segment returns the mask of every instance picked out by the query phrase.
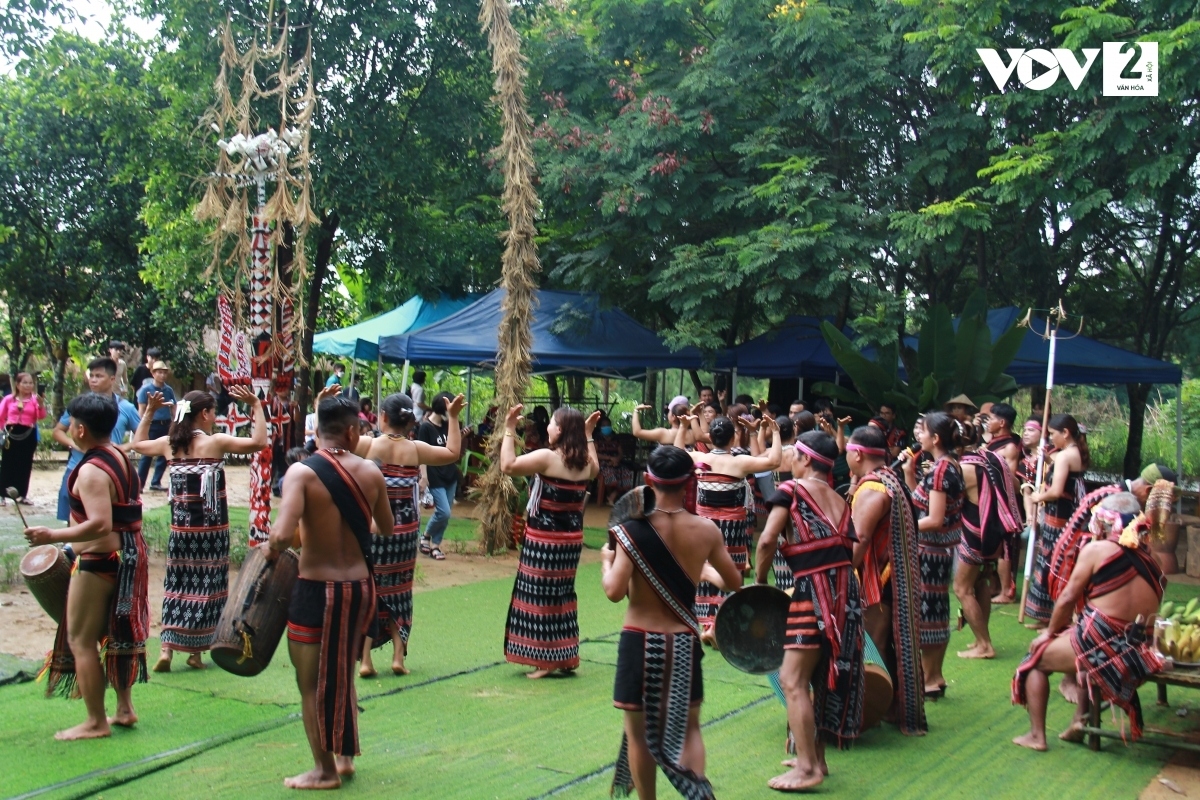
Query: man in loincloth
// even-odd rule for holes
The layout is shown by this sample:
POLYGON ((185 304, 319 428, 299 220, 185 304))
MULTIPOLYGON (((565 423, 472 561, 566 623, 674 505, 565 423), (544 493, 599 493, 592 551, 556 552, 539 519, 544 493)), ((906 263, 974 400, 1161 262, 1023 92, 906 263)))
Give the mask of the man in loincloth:
POLYGON ((141 531, 141 507, 137 474, 127 456, 109 439, 120 414, 112 396, 91 393, 75 398, 68 407, 69 432, 74 446, 83 454, 67 483, 71 526, 53 530, 42 526, 27 528, 24 534, 31 545, 71 543, 76 554, 67 596, 67 609, 46 664, 47 695, 82 695, 87 711, 87 721, 54 735, 58 740, 108 737, 112 726, 133 727, 138 720, 130 697, 133 684, 147 680, 145 644, 149 629, 147 552, 141 531), (105 716, 105 682, 112 683, 118 697, 115 716, 105 716))
POLYGON ((635 788, 640 800, 656 798, 656 763, 681 795, 698 800, 713 798, 712 786, 704 776, 705 754, 699 721, 703 690, 699 625, 691 607, 701 575, 731 591, 741 588, 742 576, 726 550, 723 535, 714 523, 687 510, 692 501, 695 479, 692 458, 680 448, 662 444, 649 455, 645 477, 655 496, 654 510, 644 519, 630 520, 609 530, 617 548, 608 543, 601 549, 603 589, 612 602, 630 599, 619 644, 613 704, 624 711, 624 731, 612 787, 613 795, 624 798, 635 788))
POLYGON ((915 511, 905 482, 887 465, 890 457, 883 431, 864 425, 853 432, 847 445, 846 461, 858 484, 851 498, 852 518, 858 539, 853 548, 853 562, 861 577, 864 628, 886 661, 894 678, 895 699, 892 717, 906 735, 923 735, 927 730, 924 706, 924 679, 920 657, 919 628, 920 574, 915 511))
POLYGON ((1059 739, 1080 743, 1084 737, 1082 729, 1093 691, 1129 716, 1132 739, 1140 738, 1143 721, 1136 689, 1149 677, 1163 668, 1163 661, 1153 648, 1149 629, 1164 592, 1165 580, 1144 539, 1151 527, 1132 493, 1122 492, 1107 496, 1092 512, 1090 529, 1098 538, 1082 548, 1069 580, 1056 602, 1047 628, 1031 643, 1029 653, 1017 670, 1012 683, 1012 702, 1028 706, 1030 732, 1013 740, 1015 744, 1035 750, 1046 751, 1045 719, 1049 692, 1049 674, 1056 672, 1076 676, 1079 684, 1091 691, 1080 692, 1074 721, 1059 739), (1078 609, 1080 618, 1073 626, 1070 619, 1078 609))
MULTIPOLYGON (((124 443, 127 434, 137 429, 140 417, 136 406, 115 393, 117 365, 110 357, 97 357, 87 364, 87 383, 90 391, 105 397, 112 397, 118 408, 118 419, 110 435, 110 441, 125 452, 128 448, 124 443)), ((70 413, 65 411, 53 429, 52 434, 55 440, 68 449, 69 455, 60 487, 57 509, 57 518, 67 523, 71 517, 67 486, 71 475, 82 459, 83 454, 75 445, 69 433, 70 413)))
MULTIPOLYGON (((1004 460, 1019 491, 1021 480, 1021 467, 1024 456, 1023 442, 1013 431, 1017 415, 1016 409, 1006 403, 996 403, 991 406, 986 425, 988 437, 986 449, 1004 460)), ((1016 589, 1013 568, 1018 559, 1020 547, 1020 536, 1018 531, 1017 535, 1006 537, 1004 551, 998 562, 997 569, 1000 581, 1000 591, 992 599, 992 604, 1010 604, 1016 601, 1016 589)), ((1024 504, 1022 499, 1019 508, 1024 521, 1024 504)))
POLYGON ((372 520, 380 533, 391 532, 394 522, 383 475, 375 464, 353 454, 359 438, 358 403, 339 395, 321 400, 318 409, 318 431, 321 447, 310 458, 292 465, 285 474, 281 507, 269 539, 267 557, 271 561, 294 543, 299 528, 300 550, 299 575, 288 610, 289 650, 301 696, 303 722, 315 765, 312 770, 284 781, 285 788, 332 789, 340 787, 342 777, 354 774, 353 757, 359 754, 354 666, 375 613, 375 595, 369 559, 372 520))
POLYGON ((793 591, 787 619, 783 661, 779 675, 796 752, 789 771, 770 780, 767 787, 782 791, 802 791, 819 785, 829 773, 824 751, 827 743, 846 750, 861 733, 865 689, 863 621, 859 582, 852 567, 852 549, 855 540, 850 508, 833 487, 832 468, 839 451, 834 437, 814 430, 797 438, 791 479, 780 485, 766 501, 771 510, 756 550, 756 579, 765 585, 781 536, 784 541, 782 551, 793 576, 793 591))
MULTIPOLYGON (((1008 449, 1003 438, 994 437, 988 446, 963 455, 959 461, 964 483, 962 514, 962 535, 957 548, 958 564, 954 574, 953 587, 961 606, 960 629, 964 620, 976 638, 970 647, 957 653, 960 658, 989 659, 995 656, 989 629, 992 598, 1002 593, 1003 587, 998 564, 1007 556, 1010 560, 1015 557, 1015 544, 1023 527, 1016 482, 1007 459, 999 453, 1008 449)), ((1011 420, 1015 418, 1015 411, 1003 403, 993 406, 1004 416, 1005 425, 999 428, 1001 434, 1011 431, 1011 420)), ((1007 445, 1017 440, 1009 434, 1007 445)), ((989 421, 1002 417, 989 417, 989 421)))

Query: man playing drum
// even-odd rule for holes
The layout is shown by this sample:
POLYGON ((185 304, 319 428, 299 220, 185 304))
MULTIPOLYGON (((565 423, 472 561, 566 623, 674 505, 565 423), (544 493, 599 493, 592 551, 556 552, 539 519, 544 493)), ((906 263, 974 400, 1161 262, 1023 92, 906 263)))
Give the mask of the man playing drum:
POLYGON ((632 519, 609 529, 618 546, 605 545, 601 552, 603 589, 612 602, 630 599, 618 649, 613 705, 624 710, 624 731, 613 783, 613 794, 624 797, 635 787, 640 800, 656 798, 656 762, 683 797, 713 798, 712 787, 704 776, 705 754, 698 718, 703 694, 699 624, 692 610, 696 585, 702 575, 728 590, 738 590, 743 577, 727 551, 718 526, 687 509, 694 501, 694 465, 686 450, 663 444, 650 453, 645 477, 655 496, 654 510, 644 519, 632 519), (676 701, 687 698, 688 706, 676 701))
POLYGON ((795 741, 797 756, 790 771, 767 782, 770 789, 796 791, 818 786, 829 772, 824 755, 826 742, 845 749, 860 735, 865 687, 863 615, 858 580, 852 566, 854 531, 849 506, 832 487, 832 468, 839 451, 835 438, 821 431, 810 431, 797 438, 792 480, 784 482, 766 502, 771 509, 756 551, 756 579, 766 584, 781 534, 784 540, 783 553, 793 575, 793 595, 788 614, 780 681, 786 700, 789 725, 795 741))
POLYGON ((353 756, 359 755, 354 667, 375 612, 375 592, 369 560, 372 519, 378 531, 390 534, 394 523, 384 478, 377 465, 353 454, 359 438, 358 403, 338 395, 323 399, 318 406, 318 432, 322 447, 312 457, 292 465, 285 474, 280 512, 270 534, 268 559, 272 560, 294 543, 298 527, 301 546, 299 572, 288 613, 289 650, 301 695, 303 723, 316 766, 309 772, 284 780, 285 787, 301 789, 339 789, 342 777, 354 774, 353 756))
POLYGON ((133 683, 147 681, 145 646, 149 625, 147 553, 141 530, 141 505, 136 471, 124 453, 109 441, 120 412, 111 395, 87 394, 75 398, 68 407, 70 439, 83 456, 67 481, 71 526, 61 529, 28 527, 24 534, 31 545, 71 543, 77 555, 67 597, 67 613, 59 627, 48 663, 47 696, 57 693, 69 698, 77 687, 87 707, 87 721, 56 734, 58 740, 108 737, 111 725, 131 727, 138 721, 130 696, 133 683), (106 718, 104 694, 106 680, 113 685, 118 697, 116 715, 106 718), (103 646, 103 668, 97 644, 103 646))

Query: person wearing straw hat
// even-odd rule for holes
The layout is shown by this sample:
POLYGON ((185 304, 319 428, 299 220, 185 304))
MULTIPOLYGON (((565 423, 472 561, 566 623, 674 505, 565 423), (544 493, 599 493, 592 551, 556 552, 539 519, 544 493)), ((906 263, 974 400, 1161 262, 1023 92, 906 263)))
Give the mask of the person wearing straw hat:
MULTIPOLYGON (((157 360, 151 366, 151 381, 138 389, 137 393, 138 411, 143 417, 147 412, 148 396, 153 393, 161 395, 162 404, 153 410, 147 438, 155 440, 168 435, 172 419, 173 407, 176 399, 172 387, 165 383, 170 371, 165 361, 157 360)), ((150 482, 150 490, 156 492, 167 491, 162 485, 162 480, 167 468, 167 459, 161 455, 156 458, 144 457, 139 459, 138 472, 141 488, 145 489, 152 459, 155 467, 153 476, 150 482)))

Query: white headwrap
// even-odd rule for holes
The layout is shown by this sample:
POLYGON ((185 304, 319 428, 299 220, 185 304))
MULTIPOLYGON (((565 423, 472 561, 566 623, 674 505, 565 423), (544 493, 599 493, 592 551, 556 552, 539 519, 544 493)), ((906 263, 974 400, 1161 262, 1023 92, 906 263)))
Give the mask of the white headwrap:
POLYGON ((182 421, 184 417, 190 413, 191 409, 191 405, 190 401, 184 400, 180 400, 176 404, 174 419, 177 423, 182 421))

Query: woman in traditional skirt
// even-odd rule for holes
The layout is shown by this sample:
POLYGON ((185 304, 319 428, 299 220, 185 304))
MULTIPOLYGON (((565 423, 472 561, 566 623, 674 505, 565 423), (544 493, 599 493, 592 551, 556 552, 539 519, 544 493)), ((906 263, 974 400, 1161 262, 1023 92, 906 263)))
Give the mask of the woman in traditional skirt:
POLYGON ((372 532, 371 558, 377 598, 377 634, 364 640, 360 676, 370 677, 376 674, 371 658, 371 648, 383 646, 390 639, 393 645, 392 672, 398 675, 409 674, 405 661, 412 626, 413 604, 413 583, 419 536, 419 465, 441 466, 455 463, 460 456, 461 434, 458 418, 465 400, 461 394, 445 406, 448 423, 446 446, 442 447, 409 439, 417 422, 412 401, 406 394, 396 393, 385 398, 381 405, 382 417, 379 424, 384 435, 377 438, 360 438, 356 454, 378 463, 385 478, 394 519, 393 530, 384 532, 372 532))
MULTIPOLYGON (((707 453, 690 452, 697 467, 696 513, 715 522, 722 532, 727 549, 736 566, 744 573, 750 572, 749 553, 750 536, 746 502, 749 492, 746 478, 758 472, 771 472, 780 466, 782 454, 782 444, 777 423, 769 417, 764 417, 757 431, 758 449, 763 455, 737 455, 728 448, 734 440, 735 424, 728 416, 714 418, 709 428, 712 447, 707 453), (772 444, 767 449, 765 441, 768 429, 773 433, 772 444)), ((702 580, 697 586, 694 611, 702 627, 701 640, 715 647, 713 628, 717 611, 726 594, 710 582, 702 580)))
POLYGON ((921 575, 920 638, 926 697, 937 698, 944 695, 946 683, 942 671, 945 654, 950 638, 950 611, 949 588, 951 582, 955 552, 961 537, 961 512, 965 487, 961 472, 954 456, 962 442, 962 429, 955 420, 943 412, 933 412, 925 415, 917 436, 923 452, 933 459, 932 468, 918 481, 916 470, 917 459, 908 451, 902 453, 904 477, 913 493, 913 503, 918 513, 918 540, 921 575))
MULTIPOLYGON (((776 419, 779 429, 778 435, 782 443, 781 463, 774 475, 777 488, 785 482, 793 480, 793 461, 796 449, 796 436, 794 423, 789 417, 781 416, 776 419)), ((775 585, 782 590, 789 590, 793 585, 793 574, 791 569, 783 555, 783 548, 787 543, 782 532, 777 543, 777 548, 773 563, 773 570, 775 585)))
POLYGON ((536 668, 526 676, 537 680, 556 670, 569 673, 579 666, 579 634, 575 577, 583 542, 583 515, 587 484, 600 472, 592 434, 601 412, 595 411, 585 420, 578 411, 565 407, 557 409, 547 429, 549 447, 516 456, 516 426, 522 406, 518 404, 509 410, 501 450, 501 471, 510 476, 531 476, 525 533, 505 631, 505 654, 507 661, 536 668))
POLYGON ((1087 492, 1082 479, 1091 462, 1085 437, 1081 433, 1076 420, 1068 414, 1050 416, 1048 429, 1050 441, 1055 450, 1049 466, 1046 482, 1041 491, 1033 491, 1033 487, 1029 487, 1030 501, 1035 508, 1040 506, 1035 569, 1032 576, 1025 608, 1026 616, 1034 620, 1030 627, 1042 628, 1048 624, 1055 603, 1049 591, 1050 559, 1063 529, 1076 509, 1078 502, 1087 492))
POLYGON ((187 666, 203 670, 202 653, 209 649, 227 598, 230 537, 223 457, 228 454, 250 455, 267 447, 268 431, 262 402, 248 386, 230 387, 230 397, 253 408, 253 430, 250 439, 212 432, 216 417, 216 404, 211 392, 190 391, 177 403, 168 435, 155 439, 147 439, 154 412, 164 404, 160 393, 150 393, 131 447, 144 457, 162 456, 168 459, 171 514, 160 638, 160 657, 153 671, 170 672, 173 651, 188 652, 187 666))

